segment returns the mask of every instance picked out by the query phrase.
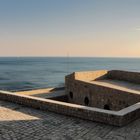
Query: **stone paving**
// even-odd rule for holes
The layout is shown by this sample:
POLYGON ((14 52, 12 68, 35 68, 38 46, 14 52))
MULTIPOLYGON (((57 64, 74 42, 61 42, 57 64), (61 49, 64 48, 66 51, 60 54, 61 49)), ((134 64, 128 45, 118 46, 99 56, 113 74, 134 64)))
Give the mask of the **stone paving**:
POLYGON ((137 120, 124 127, 116 127, 99 123, 84 120, 76 118, 66 116, 50 112, 43 111, 34 109, 8 102, 2 101, 0 101, 0 140, 140 140, 140 119, 137 120))

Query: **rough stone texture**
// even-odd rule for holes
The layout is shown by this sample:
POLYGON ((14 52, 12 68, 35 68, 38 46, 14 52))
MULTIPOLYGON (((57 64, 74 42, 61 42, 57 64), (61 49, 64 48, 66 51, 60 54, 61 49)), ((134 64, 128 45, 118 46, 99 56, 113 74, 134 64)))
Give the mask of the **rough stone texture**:
MULTIPOLYGON (((38 109, 45 110, 45 111, 47 110, 62 114, 68 115, 69 116, 73 116, 77 117, 94 121, 97 121, 102 122, 119 126, 124 125, 124 124, 129 122, 128 119, 122 123, 123 116, 121 116, 125 114, 121 113, 121 114, 114 111, 110 111, 94 108, 73 104, 57 101, 52 100, 48 99, 43 99, 41 98, 24 95, 21 95, 9 92, 1 91, 0 92, 0 99, 3 100, 12 102, 24 105, 38 109)), ((137 112, 137 108, 133 108, 135 109, 131 111, 137 112)), ((135 116, 137 117, 132 119, 136 119, 139 115, 139 114, 135 116)))
POLYGON ((97 123, 80 119, 71 117, 69 117, 54 113, 51 112, 38 110, 15 104, 3 101, 0 101, 0 140, 139 140, 140 138, 140 119, 135 121, 132 123, 123 127, 116 127, 99 123, 97 123))
POLYGON ((6 101, 8 101, 31 107, 42 110, 47 111, 51 111, 69 116, 73 116, 76 117, 93 121, 101 122, 109 124, 118 126, 122 126, 127 124, 136 119, 140 117, 140 103, 135 104, 127 108, 123 109, 119 111, 113 111, 96 108, 83 106, 64 102, 56 101, 48 99, 43 99, 41 98, 24 95, 20 95, 15 93, 3 91, 0 91, 0 99, 6 101))
POLYGON ((123 80, 126 81, 134 83, 140 84, 140 72, 130 72, 126 71, 112 70, 113 71, 108 71, 107 77, 111 79, 123 80))
POLYGON ((84 81, 88 81, 102 79, 106 78, 107 76, 108 71, 106 70, 98 70, 100 71, 95 71, 81 72, 74 72, 73 75, 74 75, 73 78, 76 79, 84 81))
POLYGON ((140 101, 140 86, 138 83, 140 80, 139 75, 140 77, 140 73, 120 71, 110 71, 103 70, 99 71, 81 72, 76 72, 70 75, 66 76, 66 92, 68 96, 69 100, 69 102, 77 104, 100 108, 104 109, 105 107, 111 110, 120 110, 127 107, 132 105, 140 101), (114 84, 109 84, 109 80, 111 83, 112 79, 113 79, 115 80, 114 84), (102 82, 101 81, 106 78, 108 83, 102 82), (121 83, 119 82, 123 82, 123 84, 119 85, 121 83), (125 81, 118 81, 120 80, 124 80, 125 81))
POLYGON ((24 91, 20 91, 14 92, 14 93, 22 95, 27 95, 41 98, 50 99, 63 101, 67 101, 68 99, 68 98, 65 92, 65 88, 64 87, 61 87, 57 88, 52 88, 38 89, 24 91))

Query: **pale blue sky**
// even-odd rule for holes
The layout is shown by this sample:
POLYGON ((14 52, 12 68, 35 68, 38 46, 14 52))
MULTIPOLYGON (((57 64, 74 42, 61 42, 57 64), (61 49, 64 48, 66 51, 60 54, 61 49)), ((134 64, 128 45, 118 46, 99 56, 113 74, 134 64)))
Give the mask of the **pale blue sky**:
POLYGON ((68 52, 72 56, 96 56, 133 57, 140 57, 140 0, 0 0, 0 56, 65 56, 68 52))

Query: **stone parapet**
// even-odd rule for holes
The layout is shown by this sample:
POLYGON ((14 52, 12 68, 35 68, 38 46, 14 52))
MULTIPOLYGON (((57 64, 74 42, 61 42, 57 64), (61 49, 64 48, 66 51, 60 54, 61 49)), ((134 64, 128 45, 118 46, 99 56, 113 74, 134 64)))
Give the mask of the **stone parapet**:
POLYGON ((51 111, 62 114, 66 115, 71 116, 77 117, 83 119, 105 123, 112 125, 121 126, 126 124, 140 117, 140 103, 138 103, 134 105, 127 108, 123 109, 119 111, 112 111, 96 108, 92 107, 88 107, 80 105, 73 104, 57 101, 52 100, 48 99, 43 99, 41 98, 24 95, 21 95, 10 92, 2 91, 0 91, 0 100, 10 101, 11 102, 16 103, 27 106, 32 107, 38 109, 51 111))

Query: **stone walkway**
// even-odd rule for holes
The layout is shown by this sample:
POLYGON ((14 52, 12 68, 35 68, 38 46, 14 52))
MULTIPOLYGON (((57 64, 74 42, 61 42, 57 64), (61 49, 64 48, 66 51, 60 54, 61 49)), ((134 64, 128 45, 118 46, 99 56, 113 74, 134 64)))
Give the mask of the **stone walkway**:
POLYGON ((44 89, 38 89, 32 90, 22 91, 14 92, 21 95, 24 94, 22 95, 27 95, 43 98, 52 98, 66 95, 64 88, 48 88, 44 89))
POLYGON ((1 101, 0 102, 0 140, 140 140, 140 119, 135 121, 124 127, 116 127, 94 122, 83 120, 76 118, 69 117, 58 114, 57 114, 50 112, 45 112, 31 108, 7 102, 1 101))

